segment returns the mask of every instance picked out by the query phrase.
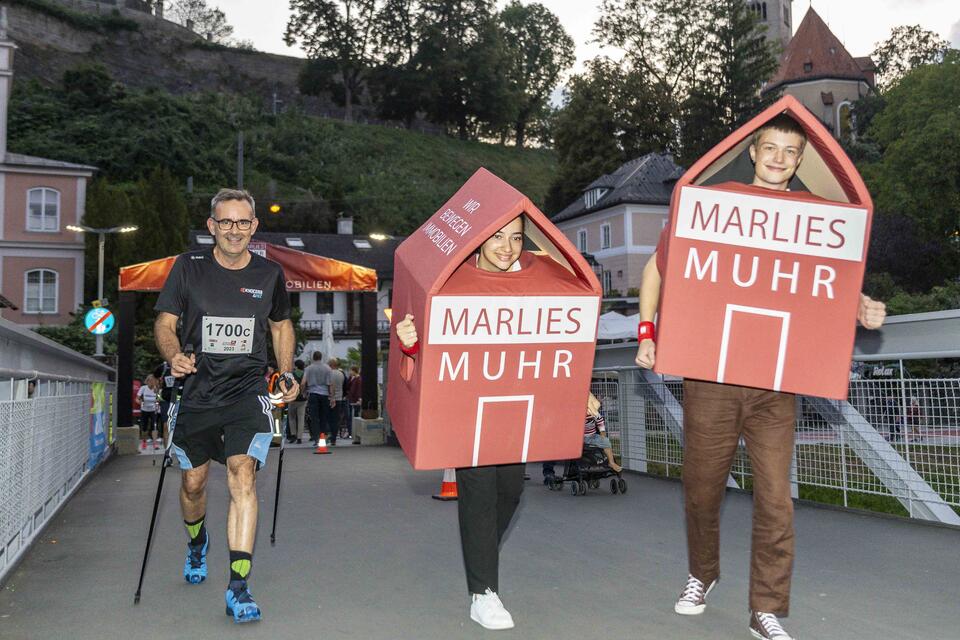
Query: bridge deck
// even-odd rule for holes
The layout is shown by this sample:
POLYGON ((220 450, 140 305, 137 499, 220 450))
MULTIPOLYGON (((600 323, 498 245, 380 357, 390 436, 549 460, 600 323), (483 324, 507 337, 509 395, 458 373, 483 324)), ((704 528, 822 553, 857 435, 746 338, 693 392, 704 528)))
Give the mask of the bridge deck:
MULTIPOLYGON (((158 473, 149 456, 121 458, 107 464, 58 515, 0 592, 0 638, 234 638, 239 637, 405 639, 487 638, 491 633, 470 622, 454 505, 429 499, 439 487, 440 473, 413 473, 398 449, 338 447, 332 456, 313 456, 308 449, 287 450, 277 546, 268 544, 277 453, 259 479, 261 518, 251 586, 266 615, 260 624, 236 627, 223 615, 223 593, 228 565, 225 538, 226 491, 222 466, 211 474, 208 526, 212 534, 210 580, 196 587, 181 580, 185 536, 177 508, 178 472, 169 473, 141 604, 135 607, 132 600, 158 473)), ((529 465, 533 475, 501 555, 501 596, 519 626, 496 637, 533 639, 584 638, 750 638, 746 630, 750 497, 728 494, 723 520, 722 580, 703 616, 683 619, 671 610, 686 573, 680 484, 631 475, 628 494, 619 497, 599 489, 582 498, 548 491, 539 483, 539 465, 529 465)), ((796 509, 797 556, 789 630, 800 638, 866 640, 960 637, 956 575, 960 574, 960 531, 801 505, 796 509)))

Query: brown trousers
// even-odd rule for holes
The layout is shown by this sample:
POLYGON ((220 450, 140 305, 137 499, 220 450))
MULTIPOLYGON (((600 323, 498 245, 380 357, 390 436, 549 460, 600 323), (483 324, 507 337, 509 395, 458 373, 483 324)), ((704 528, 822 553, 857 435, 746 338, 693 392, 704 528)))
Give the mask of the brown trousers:
POLYGON ((749 605, 752 610, 787 616, 794 552, 793 507, 789 477, 794 443, 795 395, 737 386, 693 380, 684 380, 684 453, 683 480, 688 547, 689 573, 707 584, 719 577, 719 519, 728 475, 734 460, 740 436, 744 438, 752 466, 754 483, 749 605))

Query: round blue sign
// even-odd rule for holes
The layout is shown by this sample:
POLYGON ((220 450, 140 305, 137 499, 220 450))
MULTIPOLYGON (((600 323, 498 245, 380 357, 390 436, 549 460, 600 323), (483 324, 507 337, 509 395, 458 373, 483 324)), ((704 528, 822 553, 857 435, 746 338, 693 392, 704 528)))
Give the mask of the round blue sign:
POLYGON ((91 309, 85 316, 84 321, 87 330, 96 335, 103 335, 109 333, 114 326, 115 318, 110 309, 101 307, 91 309))

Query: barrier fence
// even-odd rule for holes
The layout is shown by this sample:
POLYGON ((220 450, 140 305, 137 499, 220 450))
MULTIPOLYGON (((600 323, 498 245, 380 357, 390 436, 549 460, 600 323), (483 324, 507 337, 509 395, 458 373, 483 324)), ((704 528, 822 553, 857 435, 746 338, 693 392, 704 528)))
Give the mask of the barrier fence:
MULTIPOLYGON (((841 402, 797 395, 796 441, 792 474, 794 497, 960 525, 960 379, 898 379, 890 380, 851 380, 848 401, 841 402)), ((626 469, 668 477, 681 477, 683 461, 682 382, 633 367, 594 372, 593 393, 602 399, 608 428, 617 453, 626 469)), ((741 440, 728 485, 747 489, 752 487, 751 461, 741 440)))
POLYGON ((89 471, 105 459, 112 432, 113 384, 46 374, 15 375, 0 372, 0 486, 3 490, 0 494, 0 582, 60 507, 65 503, 89 471))

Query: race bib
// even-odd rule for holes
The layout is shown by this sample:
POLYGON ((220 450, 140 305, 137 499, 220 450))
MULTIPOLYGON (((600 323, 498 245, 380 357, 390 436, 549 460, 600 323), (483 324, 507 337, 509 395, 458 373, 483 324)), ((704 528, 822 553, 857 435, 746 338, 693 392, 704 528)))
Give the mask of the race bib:
POLYGON ((243 318, 203 316, 202 332, 203 352, 215 354, 238 355, 252 353, 255 317, 243 318))

